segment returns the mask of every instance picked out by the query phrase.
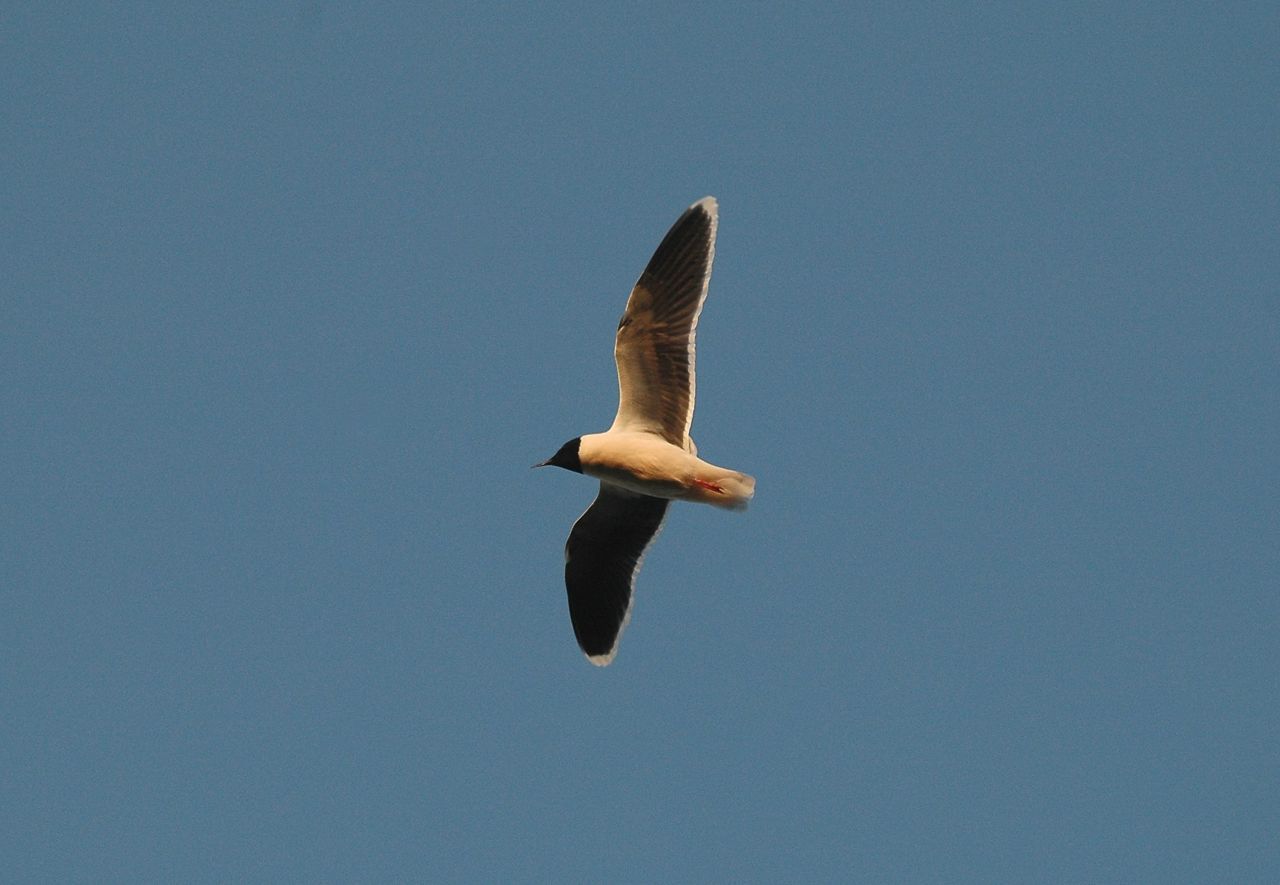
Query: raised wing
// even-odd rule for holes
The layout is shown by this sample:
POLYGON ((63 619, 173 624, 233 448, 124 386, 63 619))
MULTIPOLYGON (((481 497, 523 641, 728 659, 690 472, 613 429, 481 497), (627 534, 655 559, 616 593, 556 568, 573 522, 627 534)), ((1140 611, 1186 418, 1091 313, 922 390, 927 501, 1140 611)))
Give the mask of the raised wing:
POLYGON ((571 620, 578 643, 593 664, 604 666, 613 660, 620 636, 630 616, 634 580, 645 552, 658 533, 664 520, 668 504, 667 500, 636 494, 602 483, 597 498, 575 523, 566 545, 565 576, 571 620))
POLYGON ((695 343, 697 322, 705 299, 713 261, 718 212, 716 200, 708 196, 687 209, 667 233, 632 290, 616 335, 615 354, 619 379, 619 408, 611 430, 641 430, 658 434, 671 443, 692 452, 689 432, 695 401, 695 343))

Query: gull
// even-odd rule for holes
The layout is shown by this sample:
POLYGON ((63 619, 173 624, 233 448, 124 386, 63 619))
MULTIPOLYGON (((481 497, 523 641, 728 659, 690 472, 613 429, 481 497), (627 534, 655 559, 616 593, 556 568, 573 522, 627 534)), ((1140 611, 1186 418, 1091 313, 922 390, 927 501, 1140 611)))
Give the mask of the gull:
POLYGON ((617 329, 614 348, 619 387, 619 406, 612 426, 605 432, 579 436, 565 443, 552 457, 534 467, 555 466, 600 480, 598 496, 572 527, 565 549, 565 576, 571 620, 578 644, 591 663, 602 667, 612 662, 631 612, 634 583, 644 555, 662 527, 670 501, 683 500, 735 510, 745 509, 754 495, 754 477, 701 460, 689 432, 695 403, 695 336, 712 269, 718 214, 717 200, 708 196, 690 206, 666 234, 631 292, 617 329))

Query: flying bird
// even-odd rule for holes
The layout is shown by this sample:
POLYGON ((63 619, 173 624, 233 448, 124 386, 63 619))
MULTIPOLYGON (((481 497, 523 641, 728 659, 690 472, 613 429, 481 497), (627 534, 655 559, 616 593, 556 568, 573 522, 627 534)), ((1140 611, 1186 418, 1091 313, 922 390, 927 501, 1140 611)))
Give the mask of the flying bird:
POLYGON ((534 466, 556 466, 600 480, 598 496, 572 527, 565 549, 565 576, 571 620, 579 646, 594 665, 607 666, 616 656, 620 636, 630 617, 635 578, 644 555, 661 528, 671 500, 685 500, 735 510, 746 509, 754 493, 754 477, 701 460, 689 432, 695 403, 695 336, 712 269, 718 214, 716 199, 707 196, 687 209, 666 234, 631 292, 616 332, 615 353, 619 386, 619 407, 612 425, 606 432, 579 436, 565 443, 550 459, 534 466))

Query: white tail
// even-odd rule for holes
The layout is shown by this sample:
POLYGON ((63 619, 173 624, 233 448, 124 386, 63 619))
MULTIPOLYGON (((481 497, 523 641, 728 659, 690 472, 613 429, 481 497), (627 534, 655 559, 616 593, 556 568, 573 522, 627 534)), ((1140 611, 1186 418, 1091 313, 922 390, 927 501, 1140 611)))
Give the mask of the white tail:
POLYGON ((688 499, 731 510, 746 510, 754 495, 756 479, 744 473, 720 468, 700 478, 698 484, 690 489, 688 499))

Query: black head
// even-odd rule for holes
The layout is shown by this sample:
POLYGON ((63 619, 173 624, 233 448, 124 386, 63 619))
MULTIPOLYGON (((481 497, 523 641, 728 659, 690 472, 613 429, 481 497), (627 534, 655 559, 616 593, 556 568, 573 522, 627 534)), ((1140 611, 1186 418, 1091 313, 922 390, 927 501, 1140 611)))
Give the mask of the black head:
POLYGON ((549 460, 533 466, 537 467, 548 466, 554 466, 582 474, 582 469, 579 452, 582 437, 577 437, 565 443, 549 460))

